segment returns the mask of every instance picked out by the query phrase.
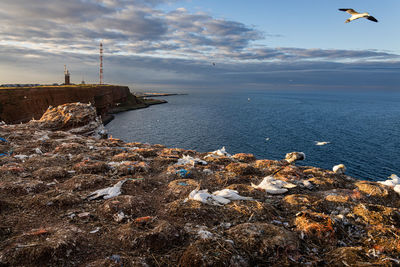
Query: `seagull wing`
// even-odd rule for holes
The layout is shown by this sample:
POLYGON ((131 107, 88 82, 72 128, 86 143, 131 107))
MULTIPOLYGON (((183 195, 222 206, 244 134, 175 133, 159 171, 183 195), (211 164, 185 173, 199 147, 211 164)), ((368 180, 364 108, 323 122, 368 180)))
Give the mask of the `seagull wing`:
POLYGON ((368 18, 366 19, 376 22, 377 22, 379 21, 372 16, 369 16, 365 18, 368 18))
POLYGON ((358 14, 360 14, 353 9, 343 8, 338 10, 346 12, 352 15, 358 14))

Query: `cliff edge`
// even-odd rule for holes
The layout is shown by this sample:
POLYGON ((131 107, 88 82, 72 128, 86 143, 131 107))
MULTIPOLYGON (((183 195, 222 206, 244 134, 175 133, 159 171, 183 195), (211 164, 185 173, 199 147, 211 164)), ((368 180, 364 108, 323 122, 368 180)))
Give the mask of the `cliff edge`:
POLYGON ((48 108, 50 106, 57 106, 63 104, 77 102, 88 103, 92 103, 100 117, 105 117, 108 112, 113 108, 126 102, 130 105, 145 105, 142 100, 137 98, 131 94, 127 86, 109 85, 67 85, 65 86, 43 86, 29 87, 7 88, 0 88, 0 121, 13 124, 23 122, 27 122, 32 119, 39 119, 48 108))

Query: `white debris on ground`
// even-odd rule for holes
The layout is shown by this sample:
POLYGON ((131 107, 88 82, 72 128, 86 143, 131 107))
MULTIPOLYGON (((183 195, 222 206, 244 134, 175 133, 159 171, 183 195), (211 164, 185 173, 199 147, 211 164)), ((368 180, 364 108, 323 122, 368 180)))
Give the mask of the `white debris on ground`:
POLYGON ((308 189, 312 189, 314 187, 312 183, 311 182, 307 180, 303 180, 302 183, 303 186, 308 189))
POLYGON ((334 173, 340 174, 344 174, 346 170, 346 168, 344 164, 338 164, 340 165, 335 165, 332 170, 333 170, 334 173))
POLYGON ((207 174, 208 175, 212 175, 214 172, 212 170, 208 169, 203 169, 203 173, 207 174))
POLYGON ((200 238, 203 239, 209 239, 213 238, 213 234, 210 232, 206 230, 200 229, 197 233, 200 238))
POLYGON ((188 155, 183 155, 183 157, 179 159, 177 163, 174 165, 190 165, 194 166, 199 164, 202 165, 207 165, 207 162, 198 158, 194 158, 188 155))
POLYGON ((90 122, 86 125, 68 130, 67 132, 69 132, 73 134, 79 134, 89 136, 91 136, 98 139, 105 137, 107 135, 107 131, 104 126, 102 122, 100 117, 98 115, 95 120, 90 122))
POLYGON ((121 194, 121 189, 122 185, 129 179, 125 179, 121 181, 120 181, 116 184, 114 186, 102 189, 96 190, 98 191, 93 192, 87 196, 88 201, 89 200, 93 200, 99 198, 107 199, 115 197, 121 194))
POLYGON ((287 192, 289 190, 286 188, 292 188, 296 187, 296 185, 280 180, 278 180, 271 176, 268 176, 263 179, 259 185, 254 185, 256 184, 250 183, 253 188, 265 190, 267 193, 272 194, 282 194, 287 192))
POLYGON ((220 149, 212 152, 208 152, 210 153, 204 158, 213 157, 221 157, 225 156, 226 157, 230 157, 228 158, 232 157, 232 155, 226 152, 226 148, 224 146, 220 149))
POLYGON ((21 154, 20 155, 16 155, 13 157, 21 160, 23 160, 29 157, 29 156, 21 154))

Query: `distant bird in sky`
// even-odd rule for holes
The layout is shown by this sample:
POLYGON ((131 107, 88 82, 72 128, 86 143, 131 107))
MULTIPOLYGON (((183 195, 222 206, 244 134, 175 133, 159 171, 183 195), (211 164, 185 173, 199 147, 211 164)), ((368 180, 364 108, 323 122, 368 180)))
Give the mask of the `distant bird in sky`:
POLYGON ((343 11, 348 13, 352 15, 350 18, 345 21, 345 23, 348 23, 354 20, 361 18, 365 18, 372 21, 377 22, 379 21, 376 19, 368 13, 359 13, 357 12, 353 9, 345 8, 341 8, 340 11, 343 11))

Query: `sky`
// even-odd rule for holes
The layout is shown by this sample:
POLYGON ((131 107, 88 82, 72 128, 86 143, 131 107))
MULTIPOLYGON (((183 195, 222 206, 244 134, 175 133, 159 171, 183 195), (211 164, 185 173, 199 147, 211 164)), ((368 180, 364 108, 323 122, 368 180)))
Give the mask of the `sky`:
POLYGON ((63 83, 64 63, 69 68, 72 83, 99 83, 99 42, 104 44, 104 83, 128 85, 132 91, 149 91, 172 92, 225 89, 230 90, 367 90, 400 91, 400 37, 398 33, 400 0, 279 0, 96 0, 0 0, 0 84, 29 83, 63 83), (350 15, 337 8, 352 8, 360 12, 368 12, 377 19, 378 23, 363 19, 343 23, 350 15))

